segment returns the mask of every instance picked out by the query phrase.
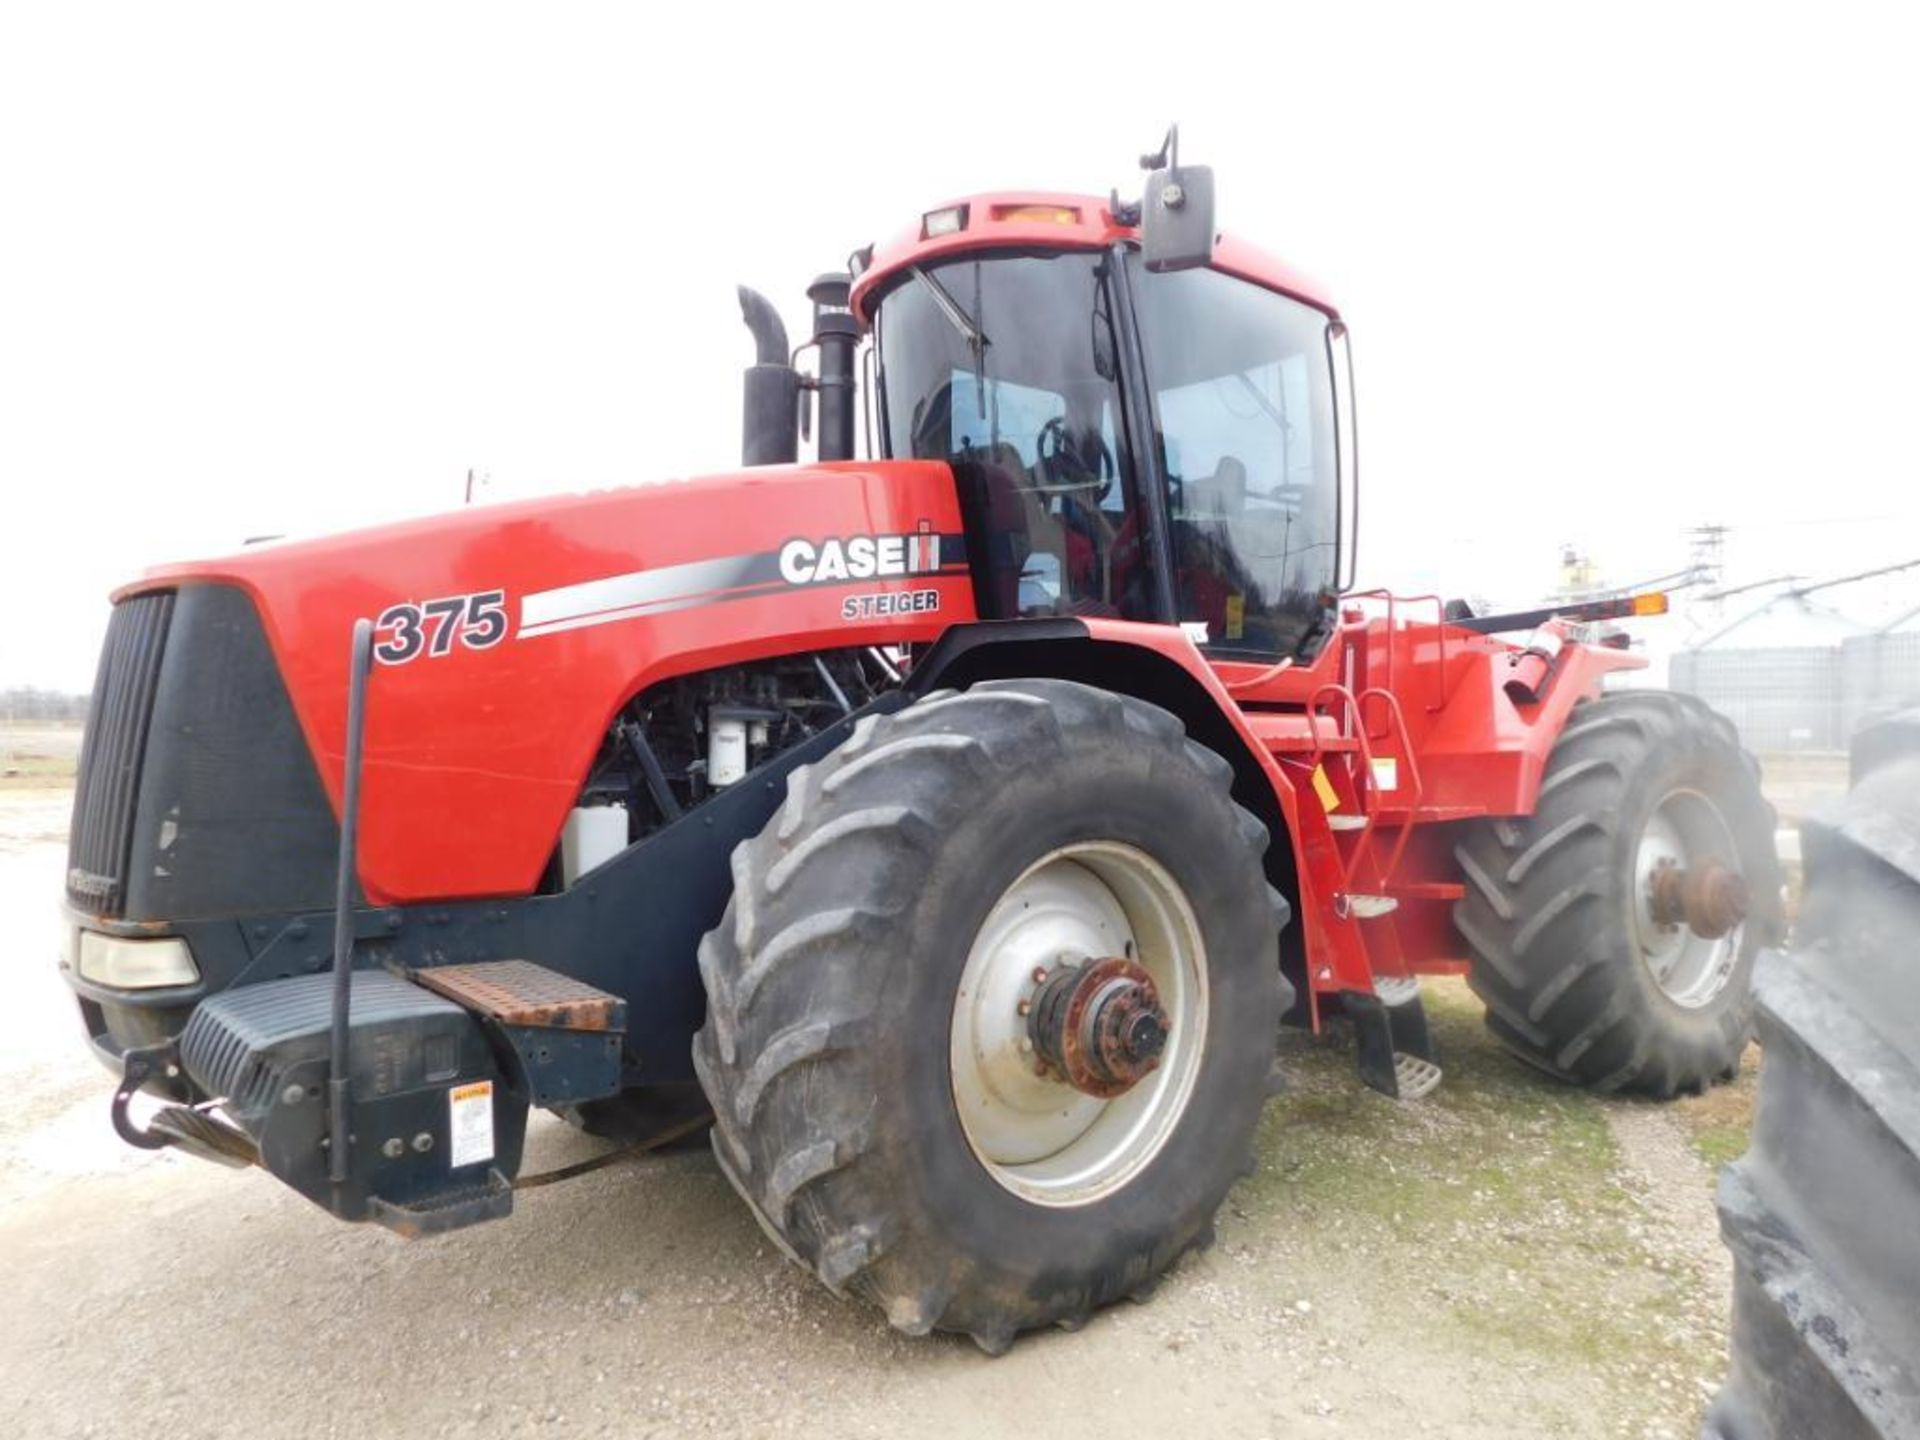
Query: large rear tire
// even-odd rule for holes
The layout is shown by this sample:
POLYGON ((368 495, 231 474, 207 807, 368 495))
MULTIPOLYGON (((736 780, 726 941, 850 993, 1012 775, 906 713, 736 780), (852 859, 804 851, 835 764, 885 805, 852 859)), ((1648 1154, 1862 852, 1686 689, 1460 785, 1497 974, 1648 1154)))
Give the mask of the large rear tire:
POLYGON ((1174 716, 1148 704, 1065 681, 1014 680, 935 694, 893 715, 863 720, 843 747, 791 777, 786 801, 763 832, 734 851, 735 897, 699 954, 710 1008, 693 1059, 715 1112, 714 1148, 722 1167, 780 1248, 835 1290, 874 1302, 902 1332, 961 1331, 997 1354, 1023 1329, 1081 1323, 1096 1306, 1146 1291, 1185 1250, 1210 1241, 1215 1210, 1250 1159, 1285 994, 1276 942, 1287 908, 1264 878, 1265 827, 1230 801, 1228 764, 1188 739, 1174 716), (1107 1097, 1038 1074, 1026 1014, 1045 1011, 1039 981, 1104 957, 1121 979, 1147 972, 1167 1021, 1157 1067, 1107 1097))
POLYGON ((1753 959, 1780 930, 1780 889, 1772 810, 1760 793, 1757 764, 1742 750, 1731 724, 1695 698, 1658 690, 1612 694, 1577 706, 1549 759, 1533 816, 1474 824, 1456 850, 1467 894, 1455 907, 1455 924, 1471 951, 1470 985, 1487 1006, 1487 1026, 1508 1049, 1539 1070, 1597 1090, 1629 1089, 1664 1097, 1730 1078, 1751 1035, 1753 959), (1702 893, 1662 882, 1690 875, 1709 879, 1702 893), (1719 924, 1741 909, 1745 916, 1726 930, 1719 924), (1687 919, 1672 913, 1686 894, 1687 919))

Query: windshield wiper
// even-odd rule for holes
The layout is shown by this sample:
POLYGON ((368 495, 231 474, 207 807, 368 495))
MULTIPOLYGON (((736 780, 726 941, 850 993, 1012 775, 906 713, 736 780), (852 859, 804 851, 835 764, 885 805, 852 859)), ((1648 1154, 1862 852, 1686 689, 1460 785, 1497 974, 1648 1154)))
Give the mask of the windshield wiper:
POLYGON ((1285 438, 1291 440, 1293 428, 1292 423, 1281 408, 1275 406, 1255 384, 1245 372, 1235 372, 1234 377, 1246 390, 1258 405, 1280 430, 1285 438))
MULTIPOLYGON (((974 318, 963 309, 947 290, 921 266, 911 266, 911 273, 929 292, 937 308, 967 343, 972 360, 976 397, 981 418, 986 419, 988 412, 984 368, 984 353, 991 342, 974 318)), ((979 302, 979 266, 977 262, 974 267, 977 308, 979 302)))
POLYGON ((911 266, 911 273, 928 290, 941 313, 966 341, 975 354, 977 364, 979 355, 991 342, 976 322, 959 304, 944 287, 921 266, 911 266))

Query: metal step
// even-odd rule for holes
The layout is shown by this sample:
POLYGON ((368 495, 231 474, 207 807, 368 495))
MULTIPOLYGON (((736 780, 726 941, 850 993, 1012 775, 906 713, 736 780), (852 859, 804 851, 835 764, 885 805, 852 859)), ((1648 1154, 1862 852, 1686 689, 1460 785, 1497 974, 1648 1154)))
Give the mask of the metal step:
POLYGON ((1431 1093, 1440 1083, 1443 1073, 1440 1066, 1417 1056, 1403 1052, 1395 1052, 1394 1069, 1399 1099, 1406 1101, 1417 1100, 1431 1093))
POLYGON ((513 1206, 513 1185, 499 1169, 490 1166, 484 1179, 470 1185, 440 1193, 413 1203, 398 1203, 374 1195, 367 1200, 368 1217, 405 1239, 425 1238, 511 1214, 513 1206))
POLYGON ((1329 813, 1326 818, 1330 828, 1337 832, 1347 832, 1365 830, 1371 822, 1368 816, 1361 814, 1329 813))
POLYGON ((1372 919, 1388 915, 1398 909, 1399 901, 1391 896, 1370 894, 1350 894, 1345 897, 1350 916, 1359 919, 1372 919))
POLYGON ((499 961, 431 967, 412 972, 411 978, 418 984, 503 1025, 583 1031, 620 1031, 625 1029, 625 1004, 618 997, 524 959, 499 961))
POLYGON ((1376 996, 1388 1007, 1396 1007, 1421 1000, 1420 981, 1415 977, 1374 976, 1373 989, 1376 996))
POLYGON ((519 1062, 514 1081, 538 1106, 570 1104, 617 1094, 621 1087, 621 1055, 627 1020, 626 1001, 578 980, 523 959, 423 968, 410 974, 417 985, 455 1002, 477 1016, 513 1050, 519 1062))

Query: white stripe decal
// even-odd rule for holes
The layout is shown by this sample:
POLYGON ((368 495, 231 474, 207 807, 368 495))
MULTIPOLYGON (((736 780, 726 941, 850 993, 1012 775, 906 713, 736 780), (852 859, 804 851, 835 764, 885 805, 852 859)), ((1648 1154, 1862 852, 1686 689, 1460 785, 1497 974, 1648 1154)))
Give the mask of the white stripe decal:
POLYGON ((777 582, 721 592, 705 592, 580 616, 555 619, 534 627, 521 629, 517 638, 529 638, 713 604, 720 601, 763 597, 789 591, 792 587, 777 582))
POLYGON ((616 621, 659 608, 677 608, 698 597, 777 576, 777 557, 751 554, 691 562, 622 574, 522 596, 518 635, 524 637, 616 621))

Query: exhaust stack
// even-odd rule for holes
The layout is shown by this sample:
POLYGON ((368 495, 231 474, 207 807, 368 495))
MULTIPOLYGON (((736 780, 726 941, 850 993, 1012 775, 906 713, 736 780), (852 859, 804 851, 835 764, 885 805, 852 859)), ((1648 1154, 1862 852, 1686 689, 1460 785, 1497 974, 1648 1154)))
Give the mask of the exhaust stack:
POLYGON ((799 377, 789 362, 790 353, 785 327, 773 305, 764 296, 743 285, 737 291, 743 319, 752 334, 756 349, 756 363, 744 371, 742 462, 748 466, 791 464, 797 460, 799 377))

